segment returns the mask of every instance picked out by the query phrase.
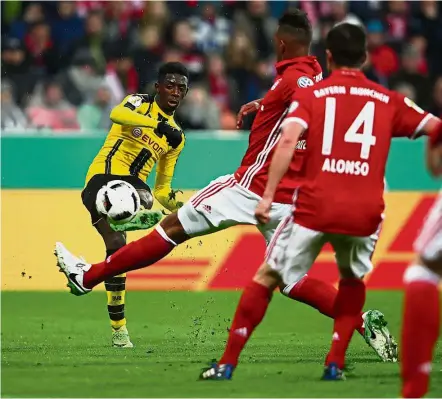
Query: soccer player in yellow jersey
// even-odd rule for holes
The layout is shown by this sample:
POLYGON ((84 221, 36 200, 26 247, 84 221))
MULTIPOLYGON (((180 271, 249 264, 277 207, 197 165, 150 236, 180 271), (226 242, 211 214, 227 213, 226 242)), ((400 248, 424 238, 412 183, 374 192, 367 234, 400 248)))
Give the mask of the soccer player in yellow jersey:
MULTIPOLYGON (((116 226, 111 226, 105 216, 98 212, 95 204, 97 194, 101 187, 113 180, 124 180, 133 186, 139 193, 142 206, 146 209, 151 209, 154 197, 164 207, 170 211, 176 211, 183 203, 176 201, 171 185, 177 160, 184 146, 185 136, 174 119, 174 112, 188 92, 188 70, 180 63, 173 62, 162 65, 159 70, 155 96, 140 94, 129 95, 117 106, 112 111, 110 115, 113 124, 102 147, 90 166, 86 178, 86 185, 82 193, 82 200, 91 215, 93 225, 102 237, 106 247, 106 258, 111 255, 126 244, 126 233, 113 230, 116 226), (146 180, 155 164, 157 164, 155 186, 152 194, 146 180)), ((126 278, 125 274, 112 278, 105 282, 108 300, 108 310, 112 328, 112 346, 117 347, 133 348, 126 326, 125 309, 125 288, 126 278)))

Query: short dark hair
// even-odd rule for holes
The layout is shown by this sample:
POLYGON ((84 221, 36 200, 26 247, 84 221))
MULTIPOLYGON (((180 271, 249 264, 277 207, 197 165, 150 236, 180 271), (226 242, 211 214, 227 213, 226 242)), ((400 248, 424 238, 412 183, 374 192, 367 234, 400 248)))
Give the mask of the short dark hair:
POLYGON ((299 9, 294 9, 284 13, 279 20, 279 31, 293 35, 296 39, 299 42, 306 45, 309 45, 312 39, 312 27, 307 14, 303 11, 299 9))
POLYGON ((331 53, 334 62, 337 66, 346 67, 361 67, 366 59, 366 34, 364 29, 360 26, 348 23, 341 23, 332 28, 329 32, 326 39, 326 47, 331 53))
POLYGON ((159 69, 158 76, 158 80, 161 81, 164 79, 167 74, 178 74, 186 77, 189 78, 189 73, 187 69, 182 63, 178 62, 170 62, 163 64, 159 69))

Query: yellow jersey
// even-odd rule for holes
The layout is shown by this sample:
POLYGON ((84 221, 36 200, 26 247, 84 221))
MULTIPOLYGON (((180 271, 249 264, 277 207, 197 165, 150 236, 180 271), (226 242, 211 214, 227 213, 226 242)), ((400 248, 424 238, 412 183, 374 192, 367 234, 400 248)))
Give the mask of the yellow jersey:
POLYGON ((154 196, 163 206, 172 211, 176 209, 176 202, 171 194, 171 183, 177 160, 185 144, 185 136, 176 122, 173 115, 166 114, 160 108, 152 96, 142 94, 128 95, 118 106, 111 111, 110 119, 114 122, 102 147, 90 166, 86 178, 86 185, 93 176, 100 174, 131 175, 146 181, 155 164, 157 164, 155 186, 153 192, 154 196), (159 121, 165 121, 178 130, 168 137, 158 133, 156 128, 159 121))

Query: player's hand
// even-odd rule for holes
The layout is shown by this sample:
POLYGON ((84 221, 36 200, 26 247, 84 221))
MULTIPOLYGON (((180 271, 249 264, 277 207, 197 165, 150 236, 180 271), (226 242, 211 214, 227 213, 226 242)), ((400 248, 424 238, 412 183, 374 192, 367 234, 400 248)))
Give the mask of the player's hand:
POLYGON ((160 135, 163 135, 167 136, 172 134, 175 132, 180 131, 166 122, 168 121, 160 121, 157 126, 157 130, 160 135))
POLYGON ((262 99, 258 99, 258 100, 253 101, 246 104, 242 106, 238 114, 237 115, 237 129, 241 128, 243 124, 243 118, 248 115, 257 111, 259 108, 262 99))
POLYGON ((272 203, 272 201, 267 199, 263 198, 259 203, 256 208, 255 212, 255 216, 257 219, 259 223, 265 224, 269 222, 270 220, 270 211, 272 203))

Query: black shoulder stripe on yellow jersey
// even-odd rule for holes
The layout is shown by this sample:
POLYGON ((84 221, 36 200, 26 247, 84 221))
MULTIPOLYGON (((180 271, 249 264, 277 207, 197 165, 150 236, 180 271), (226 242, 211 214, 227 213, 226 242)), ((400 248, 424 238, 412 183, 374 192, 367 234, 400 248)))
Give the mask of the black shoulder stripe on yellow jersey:
POLYGON ((145 116, 149 114, 153 105, 153 101, 152 100, 149 104, 147 111, 144 113, 145 116))
POLYGON ((106 174, 110 174, 111 172, 111 162, 113 157, 118 150, 122 143, 123 143, 123 139, 118 139, 108 154, 105 161, 105 172, 106 174))
POLYGON ((175 149, 176 148, 180 145, 184 138, 184 136, 181 130, 175 129, 173 129, 170 133, 166 135, 166 139, 168 143, 171 147, 175 149))
POLYGON ((131 175, 139 177, 138 176, 138 175, 152 155, 152 154, 147 148, 143 148, 134 160, 131 165, 129 170, 131 175))

